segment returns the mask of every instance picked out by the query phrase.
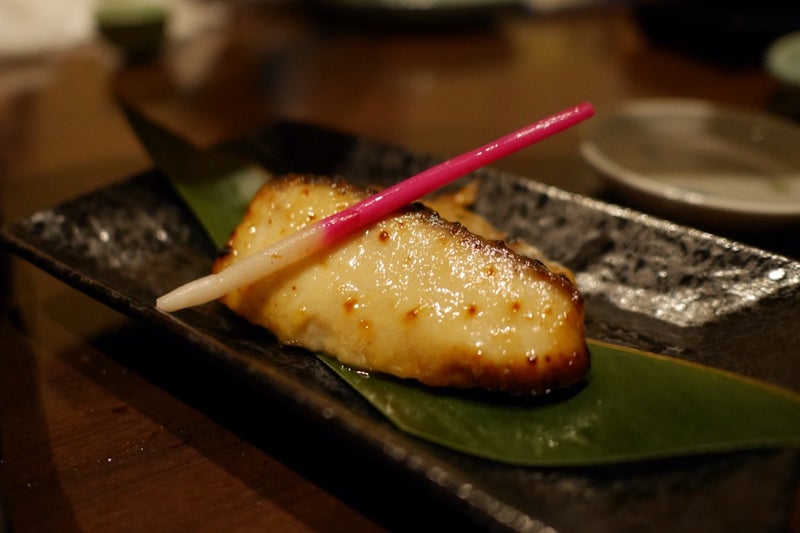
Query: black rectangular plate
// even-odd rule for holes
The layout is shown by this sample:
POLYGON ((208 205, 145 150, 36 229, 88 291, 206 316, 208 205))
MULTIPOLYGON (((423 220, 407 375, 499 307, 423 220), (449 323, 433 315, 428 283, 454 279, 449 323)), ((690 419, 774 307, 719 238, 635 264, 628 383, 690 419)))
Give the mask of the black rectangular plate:
MULTIPOLYGON (((154 308, 155 297, 208 272, 216 251, 195 218, 157 169, 5 225, 0 236, 5 247, 62 280, 124 314, 144 322, 188 346, 205 362, 292 408, 304 423, 316 426, 382 465, 389 472, 437 500, 446 511, 486 529, 538 531, 546 527, 569 531, 785 530, 790 523, 800 470, 796 449, 719 454, 594 468, 522 468, 481 460, 418 440, 397 430, 310 353, 281 348, 269 333, 248 325, 215 303, 165 315, 154 308)), ((575 270, 586 303, 587 333, 591 337, 716 366, 800 391, 800 353, 797 330, 800 318, 800 264, 792 260, 628 210, 561 191, 522 177, 485 169, 467 178, 481 180, 480 194, 475 209, 512 234, 526 239, 575 270)), ((389 184, 430 166, 438 160, 379 142, 305 124, 281 121, 231 145, 277 174, 289 171, 340 174, 355 182, 389 184)))

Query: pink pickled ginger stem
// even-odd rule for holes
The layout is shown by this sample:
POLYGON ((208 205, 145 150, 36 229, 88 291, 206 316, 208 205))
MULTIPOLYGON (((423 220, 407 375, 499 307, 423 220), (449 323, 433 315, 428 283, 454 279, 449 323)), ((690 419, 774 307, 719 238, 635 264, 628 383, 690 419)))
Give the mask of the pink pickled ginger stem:
POLYGON ((465 175, 578 123, 594 115, 594 108, 589 103, 582 103, 504 136, 490 143, 443 162, 367 198, 356 204, 316 222, 281 240, 233 264, 220 272, 190 282, 158 298, 156 304, 159 309, 169 312, 213 301, 232 291, 264 278, 326 247, 336 243, 357 231, 382 219, 451 182, 465 175))
POLYGON ((564 130, 594 115, 594 110, 590 103, 582 103, 508 134, 490 143, 450 159, 421 172, 327 218, 320 221, 325 230, 324 238, 325 244, 333 244, 346 237, 353 231, 374 223, 403 207, 429 194, 455 180, 554 134, 564 130))

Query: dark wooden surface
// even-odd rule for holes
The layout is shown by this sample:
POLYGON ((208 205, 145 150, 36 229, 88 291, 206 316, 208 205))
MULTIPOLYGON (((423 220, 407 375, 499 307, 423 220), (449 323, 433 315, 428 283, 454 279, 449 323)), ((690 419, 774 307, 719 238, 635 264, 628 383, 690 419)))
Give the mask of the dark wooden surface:
MULTIPOLYGON (((1 65, 0 81, 16 79, 22 69, 36 70, 35 83, 0 93, 0 220, 9 221, 149 168, 150 161, 126 123, 119 105, 121 99, 202 146, 241 135, 274 118, 301 119, 444 156, 459 153, 563 108, 588 99, 601 113, 626 99, 650 96, 694 97, 767 109, 777 88, 758 65, 724 65, 654 44, 642 33, 629 8, 619 6, 552 13, 503 12, 487 24, 424 30, 326 21, 304 8, 253 2, 232 5, 228 24, 185 41, 172 43, 158 59, 125 66, 106 42, 98 39, 33 63, 1 65)), ((458 525, 438 516, 422 495, 408 504, 394 496, 403 492, 402 482, 332 460, 345 451, 320 439, 298 419, 268 405, 255 406, 249 394, 205 371, 192 369, 190 352, 161 359, 160 354, 177 347, 5 252, 0 257, 0 476, 6 522, 17 531, 373 531, 414 529, 430 511, 434 525, 458 525)), ((494 165, 582 194, 608 199, 604 185, 582 164, 577 151, 580 127, 494 165)), ((789 249, 790 234, 748 236, 756 242, 781 250, 789 249)))

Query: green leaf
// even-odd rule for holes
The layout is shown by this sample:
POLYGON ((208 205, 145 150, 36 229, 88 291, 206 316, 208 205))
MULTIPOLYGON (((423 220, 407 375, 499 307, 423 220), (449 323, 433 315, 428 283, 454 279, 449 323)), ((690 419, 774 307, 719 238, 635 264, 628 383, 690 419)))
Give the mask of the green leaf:
MULTIPOLYGON (((583 387, 566 394, 555 394, 541 398, 512 399, 499 394, 476 394, 428 388, 410 382, 354 371, 325 356, 319 357, 401 430, 446 447, 484 458, 518 465, 588 465, 741 449, 800 446, 800 395, 742 377, 674 359, 590 341, 592 368, 583 387)), ((218 247, 223 245, 241 217, 255 189, 271 175, 267 171, 223 149, 199 150, 135 114, 128 116, 150 154, 200 220, 218 247)))
POLYGON ((471 395, 462 391, 432 389, 399 380, 354 371, 327 357, 321 358, 376 408, 402 430, 435 443, 480 457, 513 464, 546 466, 600 464, 750 448, 800 446, 800 395, 732 374, 670 358, 590 341, 592 368, 584 386, 566 397, 514 399, 492 394, 471 395))
POLYGON ((215 245, 219 248, 226 244, 232 231, 240 221, 254 193, 271 175, 267 170, 244 157, 231 147, 220 146, 209 149, 198 148, 133 111, 127 109, 127 117, 135 132, 161 172, 166 175, 176 190, 190 207, 206 230, 215 245))

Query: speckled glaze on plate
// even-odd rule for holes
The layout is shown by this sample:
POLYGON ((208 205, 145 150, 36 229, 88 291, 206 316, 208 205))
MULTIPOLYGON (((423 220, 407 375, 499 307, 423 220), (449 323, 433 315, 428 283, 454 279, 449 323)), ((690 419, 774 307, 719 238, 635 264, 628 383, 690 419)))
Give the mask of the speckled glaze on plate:
MULTIPOLYGON (((3 228, 0 239, 6 248, 113 308, 142 321, 194 349, 198 359, 263 392, 268 399, 293 407, 301 418, 385 467, 388 484, 395 475, 440 502, 443 510, 489 530, 545 531, 549 528, 565 531, 675 531, 786 530, 792 519, 795 495, 800 487, 800 456, 793 450, 720 454, 593 468, 521 468, 480 460, 423 442, 397 430, 310 353, 281 348, 268 333, 245 323, 215 303, 165 315, 154 308, 155 297, 208 271, 216 251, 193 216, 160 173, 153 170, 66 203, 13 222, 3 228)), ((502 227, 537 244, 544 252, 574 268, 586 302, 588 335, 595 338, 710 364, 800 391, 800 352, 797 329, 800 317, 800 263, 634 212, 560 191, 525 178, 485 169, 468 179, 481 179, 481 193, 475 208, 502 227)), ((298 123, 278 123, 234 144, 274 172, 296 171, 345 174, 352 181, 390 183, 428 167, 438 159, 366 139, 298 123)))

